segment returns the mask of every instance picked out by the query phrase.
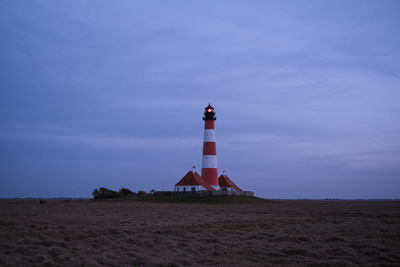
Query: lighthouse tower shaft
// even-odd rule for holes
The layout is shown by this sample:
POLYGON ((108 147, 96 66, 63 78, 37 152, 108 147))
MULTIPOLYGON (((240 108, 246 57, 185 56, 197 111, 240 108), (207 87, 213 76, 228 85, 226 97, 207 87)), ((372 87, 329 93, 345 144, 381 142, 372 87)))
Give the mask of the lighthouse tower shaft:
POLYGON ((217 159, 216 154, 215 126, 214 123, 216 119, 213 107, 209 104, 205 109, 203 120, 205 121, 204 136, 203 151, 202 166, 201 177, 210 185, 217 189, 219 188, 218 183, 217 159))

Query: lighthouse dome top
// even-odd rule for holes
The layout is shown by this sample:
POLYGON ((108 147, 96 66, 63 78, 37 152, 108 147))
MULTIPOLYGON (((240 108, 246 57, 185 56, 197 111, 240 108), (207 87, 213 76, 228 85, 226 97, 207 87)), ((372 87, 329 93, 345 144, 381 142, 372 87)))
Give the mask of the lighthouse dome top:
POLYGON ((213 110, 215 109, 211 106, 210 102, 206 108, 204 109, 209 110, 211 110, 209 109, 213 110))
POLYGON ((210 102, 209 104, 205 109, 203 120, 216 120, 214 109, 211 105, 210 102))

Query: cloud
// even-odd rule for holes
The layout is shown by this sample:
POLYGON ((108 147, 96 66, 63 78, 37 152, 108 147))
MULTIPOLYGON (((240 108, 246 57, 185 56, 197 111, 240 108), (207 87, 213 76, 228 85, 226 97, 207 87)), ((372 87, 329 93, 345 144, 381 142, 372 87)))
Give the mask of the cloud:
POLYGON ((223 153, 228 155, 234 153, 249 155, 249 160, 258 163, 271 161, 271 159, 281 159, 289 167, 292 163, 290 162, 293 157, 302 162, 314 162, 314 164, 341 165, 341 169, 356 169, 363 170, 386 169, 399 169, 400 163, 400 142, 396 136, 386 136, 378 139, 370 136, 348 136, 348 138, 333 138, 330 136, 310 136, 308 137, 292 135, 278 135, 246 133, 232 136, 218 136, 219 143, 219 149, 225 150, 223 153))
POLYGON ((189 149, 193 147, 199 146, 199 140, 188 138, 181 138, 177 137, 167 138, 149 138, 134 136, 116 136, 93 134, 80 134, 76 133, 72 134, 67 134, 60 132, 60 128, 65 132, 66 128, 53 125, 39 125, 44 131, 37 130, 38 125, 27 124, 37 129, 34 130, 24 127, 24 124, 17 124, 16 128, 14 123, 14 128, 12 131, 10 128, 6 129, 2 126, 3 130, 0 134, 1 139, 21 141, 28 141, 44 143, 46 145, 78 146, 83 147, 91 147, 109 149, 129 149, 138 148, 148 150, 174 150, 189 149), (19 127, 19 131, 15 129, 19 127))
MULTIPOLYGON (((9 1, 0 3, 0 29, 2 40, 0 47, 0 120, 0 136, 3 147, 0 165, 15 159, 14 168, 9 168, 10 177, 23 177, 19 159, 26 157, 48 159, 57 156, 76 160, 67 167, 73 171, 80 161, 103 160, 134 162, 143 169, 164 164, 166 173, 191 164, 192 158, 201 157, 203 107, 210 101, 216 107, 219 162, 246 176, 250 172, 256 181, 263 181, 269 172, 283 180, 300 184, 309 178, 329 177, 333 181, 342 177, 364 178, 364 173, 369 172, 375 183, 380 184, 382 175, 389 169, 393 178, 398 176, 399 155, 400 113, 398 102, 400 95, 399 63, 398 4, 394 2, 341 2, 299 1, 295 3, 263 1, 139 2, 123 1, 116 6, 104 1, 71 2, 67 1, 20 2, 9 1), (172 163, 169 153, 177 150, 172 163)), ((36 171, 39 176, 49 171, 44 162, 36 171)), ((61 164, 50 176, 64 172, 61 164)), ((88 176, 99 169, 94 167, 86 170, 88 176)), ((321 190, 309 187, 309 195, 321 190)), ((158 182, 158 174, 153 177, 155 186, 158 182)), ((391 180, 386 182, 387 187, 393 188, 391 180)), ((260 183, 266 191, 270 185, 260 183)))

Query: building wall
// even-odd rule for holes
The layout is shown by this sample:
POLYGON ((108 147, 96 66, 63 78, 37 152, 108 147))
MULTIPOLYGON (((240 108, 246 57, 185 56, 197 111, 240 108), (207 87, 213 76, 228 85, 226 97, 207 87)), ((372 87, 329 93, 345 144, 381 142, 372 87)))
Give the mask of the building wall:
POLYGON ((221 187, 220 190, 225 191, 223 190, 227 191, 231 191, 229 192, 233 191, 237 191, 232 187, 221 187))
POLYGON ((194 193, 194 194, 189 191, 183 192, 185 191, 157 191, 156 194, 157 195, 171 196, 172 195, 185 195, 204 196, 210 196, 219 195, 224 196, 228 195, 235 196, 241 196, 252 197, 254 196, 254 192, 250 191, 245 191, 241 192, 235 191, 223 191, 219 190, 217 191, 203 190, 199 190, 194 193))
POLYGON ((174 191, 184 192, 185 190, 183 189, 186 189, 186 192, 191 192, 193 186, 194 188, 195 186, 195 191, 203 190, 207 190, 207 189, 200 185, 193 185, 191 186, 175 186, 174 191))

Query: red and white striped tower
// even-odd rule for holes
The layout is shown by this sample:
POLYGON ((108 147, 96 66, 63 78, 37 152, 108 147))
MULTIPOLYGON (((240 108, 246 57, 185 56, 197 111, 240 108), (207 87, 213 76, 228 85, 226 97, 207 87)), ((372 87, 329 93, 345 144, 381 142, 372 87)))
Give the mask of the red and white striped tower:
POLYGON ((205 121, 203 152, 201 178, 215 189, 219 189, 218 182, 217 160, 216 153, 215 129, 214 122, 216 119, 213 107, 209 104, 205 109, 203 120, 205 121))

